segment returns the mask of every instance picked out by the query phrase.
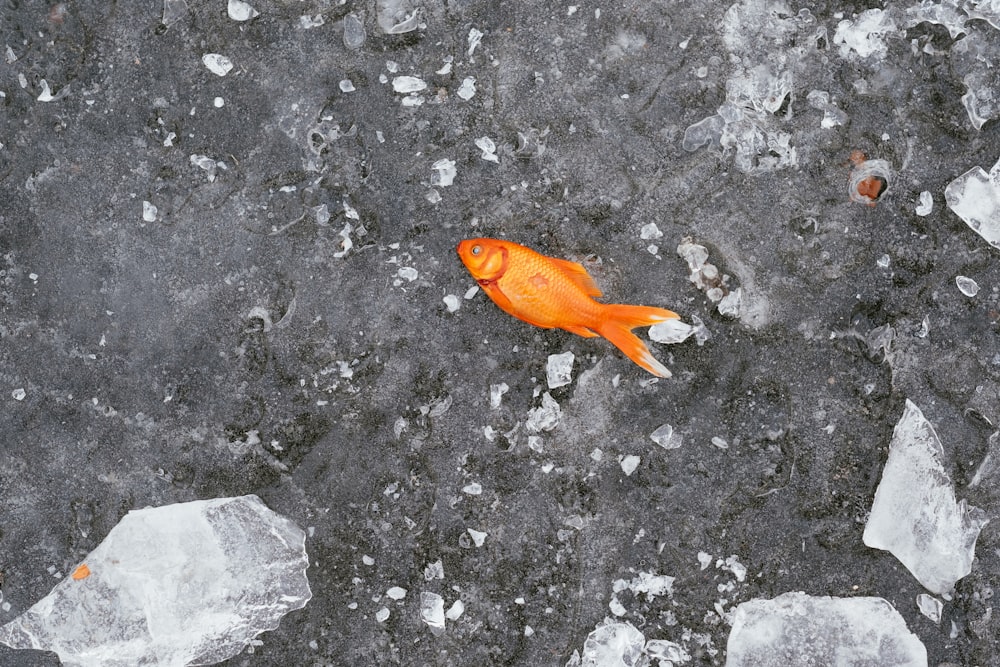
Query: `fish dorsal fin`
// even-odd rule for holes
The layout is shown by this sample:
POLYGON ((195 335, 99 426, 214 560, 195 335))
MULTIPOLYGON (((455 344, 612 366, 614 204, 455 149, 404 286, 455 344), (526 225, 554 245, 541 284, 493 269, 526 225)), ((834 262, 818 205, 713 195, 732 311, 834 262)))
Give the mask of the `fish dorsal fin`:
POLYGON ((593 279, 581 264, 567 260, 555 258, 549 258, 552 262, 589 296, 596 297, 602 296, 602 292, 597 286, 593 279))

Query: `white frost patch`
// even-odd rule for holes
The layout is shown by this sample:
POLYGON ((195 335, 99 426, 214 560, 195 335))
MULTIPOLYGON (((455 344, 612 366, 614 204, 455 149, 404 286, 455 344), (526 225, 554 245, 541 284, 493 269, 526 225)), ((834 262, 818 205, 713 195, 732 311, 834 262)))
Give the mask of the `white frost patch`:
POLYGON ((991 245, 1000 250, 1000 161, 998 161, 988 174, 980 167, 973 168, 949 183, 945 190, 945 199, 948 207, 972 229, 991 245))
POLYGON ((549 388, 552 389, 570 384, 572 381, 572 372, 575 355, 571 350, 560 354, 549 355, 546 368, 547 383, 549 388))
POLYGON ((421 619, 431 630, 435 634, 439 634, 445 630, 445 621, 444 600, 439 594, 425 591, 420 593, 420 615, 421 619))
POLYGON ((883 473, 863 535, 866 546, 890 551, 929 591, 939 594, 949 593, 957 581, 971 572, 977 537, 988 519, 983 511, 956 499, 954 487, 942 463, 943 448, 933 427, 914 403, 907 399, 904 413, 895 427, 883 473))
POLYGON ((218 76, 222 77, 229 73, 233 68, 233 62, 227 57, 223 55, 214 53, 207 53, 202 58, 203 64, 213 73, 218 76))
POLYGON ((663 234, 659 229, 656 224, 651 222, 643 226, 640 231, 640 238, 644 240, 652 240, 662 238, 663 234))
POLYGON ((887 47, 882 39, 887 35, 896 32, 897 28, 892 18, 880 9, 870 9, 860 13, 853 22, 845 19, 839 23, 833 38, 833 42, 840 45, 840 53, 842 57, 848 57, 852 50, 862 57, 866 58, 875 55, 883 58, 887 53, 887 47))

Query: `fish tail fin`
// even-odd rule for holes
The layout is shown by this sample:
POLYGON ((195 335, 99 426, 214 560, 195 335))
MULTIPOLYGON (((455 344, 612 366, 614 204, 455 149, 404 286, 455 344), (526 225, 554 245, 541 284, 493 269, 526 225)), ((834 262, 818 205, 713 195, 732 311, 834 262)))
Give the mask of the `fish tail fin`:
POLYGON ((598 333, 617 347, 634 362, 657 377, 668 378, 672 373, 652 355, 648 348, 631 330, 636 327, 649 326, 680 317, 675 313, 666 309, 653 307, 615 304, 607 304, 605 308, 601 325, 597 329, 598 333))

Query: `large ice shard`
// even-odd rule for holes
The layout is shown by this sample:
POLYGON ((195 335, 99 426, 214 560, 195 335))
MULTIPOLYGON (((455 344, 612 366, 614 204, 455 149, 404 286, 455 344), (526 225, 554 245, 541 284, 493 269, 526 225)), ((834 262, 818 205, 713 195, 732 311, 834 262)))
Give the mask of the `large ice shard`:
POLYGON ((889 551, 900 560, 924 587, 937 594, 945 594, 951 591, 956 581, 970 573, 977 539, 988 519, 983 511, 956 499, 955 490, 942 464, 943 448, 933 427, 915 404, 907 399, 904 413, 895 427, 881 481, 876 491, 872 509, 863 534, 864 543, 868 546, 889 551))
POLYGON ((998 161, 988 174, 980 167, 973 168, 949 183, 945 190, 946 205, 973 230, 991 245, 1000 250, 1000 161, 998 161))
POLYGON ((305 533, 292 522, 269 509, 256 495, 191 502, 129 512, 76 570, 29 610, 0 629, 0 642, 12 647, 54 650, 67 667, 102 667, 211 665, 239 653, 258 633, 276 628, 282 616, 305 605, 311 596, 306 571, 305 533))
POLYGON ((844 598, 810 596, 800 592, 789 592, 771 600, 755 599, 741 604, 735 609, 732 628, 728 641, 726 667, 786 667, 790 665, 835 665, 839 667, 927 667, 926 649, 917 637, 909 631, 903 619, 887 600, 874 597, 844 598))

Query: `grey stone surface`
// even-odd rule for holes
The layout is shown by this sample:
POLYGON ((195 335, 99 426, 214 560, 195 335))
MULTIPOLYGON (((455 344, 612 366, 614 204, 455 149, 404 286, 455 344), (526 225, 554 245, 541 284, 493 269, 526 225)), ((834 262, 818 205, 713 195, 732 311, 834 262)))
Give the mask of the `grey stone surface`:
MULTIPOLYGON (((944 205, 946 184, 977 165, 988 170, 1000 156, 1000 137, 987 100, 968 111, 965 80, 987 95, 997 88, 983 62, 1000 53, 1000 32, 986 21, 907 25, 907 2, 886 8, 894 26, 865 57, 834 39, 839 25, 865 7, 834 3, 725 2, 516 3, 485 0, 423 1, 414 31, 386 35, 374 2, 250 2, 260 15, 244 23, 229 18, 225 2, 169 2, 165 4, 9 0, 0 12, 0 410, 0 564, 5 623, 40 599, 133 508, 251 493, 307 530, 312 601, 227 665, 562 665, 609 612, 613 581, 652 571, 677 578, 671 596, 616 595, 624 617, 650 639, 680 642, 698 665, 722 664, 729 628, 715 609, 787 592, 885 597, 927 647, 930 664, 996 664, 997 521, 982 530, 971 575, 960 581, 938 627, 913 602, 923 589, 890 554, 864 547, 860 536, 905 398, 920 404, 948 447, 944 457, 961 499, 996 514, 996 477, 966 490, 998 421, 1000 273, 997 253, 944 205), (657 383, 605 341, 535 329, 504 314, 482 295, 461 298, 473 284, 453 249, 463 237, 499 235, 556 256, 585 261, 610 301, 662 306, 704 321, 711 339, 651 348, 675 375, 657 383), (722 316, 673 249, 687 236, 709 249, 709 260, 742 291, 740 319, 722 316), (574 351, 574 381, 552 391, 562 422, 529 448, 524 422, 541 401, 547 357, 574 351), (847 188, 855 149, 892 167, 887 190, 873 208, 851 200, 847 188), (436 636, 419 617, 421 591, 464 602, 464 613, 436 636), (425 80, 420 106, 406 106, 391 82, 398 75, 425 80), (772 100, 745 87, 750 72, 770 71, 784 95, 772 100), (667 422, 684 444, 664 451, 648 435, 667 422), (210 52, 227 56, 234 68, 220 78, 201 59, 210 52), (732 554, 749 570, 742 582, 714 562, 732 554), (959 274, 982 286, 971 299, 954 287, 959 274), (712 117, 700 148, 685 130, 712 117), (484 159, 477 138, 495 141, 498 163, 484 159), (490 385, 509 385, 497 410, 490 408, 490 385), (930 215, 916 215, 922 190, 934 195, 930 215), (441 559, 445 578, 424 579, 425 566, 441 559), (630 476, 618 461, 630 454, 642 459, 630 476), (385 595, 394 585, 409 592, 398 602, 385 595), (663 238, 640 237, 654 221, 663 238), (484 33, 470 57, 470 30, 484 33), (478 548, 467 530, 487 533, 478 548), (459 296, 456 313, 442 299, 459 296)), ((0 651, 3 665, 56 665, 53 656, 0 651)))

